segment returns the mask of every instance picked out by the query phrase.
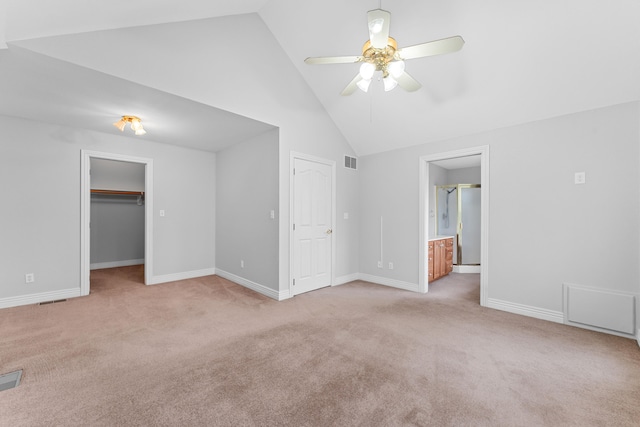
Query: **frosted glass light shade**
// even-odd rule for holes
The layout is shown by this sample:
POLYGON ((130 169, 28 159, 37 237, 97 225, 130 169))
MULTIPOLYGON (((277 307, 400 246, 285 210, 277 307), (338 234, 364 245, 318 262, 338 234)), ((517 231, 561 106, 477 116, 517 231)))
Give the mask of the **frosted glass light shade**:
POLYGON ((398 83, 397 82, 394 78, 389 75, 383 79, 384 87, 385 92, 392 90, 396 87, 398 83))
POLYGON ((367 92, 371 82, 371 79, 366 80, 362 79, 364 80, 361 80, 356 83, 359 89, 360 88, 363 92, 367 92))
POLYGON ((142 125, 140 121, 138 120, 132 120, 131 122, 131 126, 132 130, 136 131, 142 128, 142 125))
POLYGON ((365 62, 360 66, 360 70, 359 72, 361 77, 365 80, 371 80, 372 77, 376 69, 376 66, 371 63, 365 62))
POLYGON ((397 78, 404 73, 405 69, 405 65, 404 61, 400 60, 398 61, 394 61, 389 63, 387 67, 388 70, 391 75, 395 78, 397 78))
POLYGON ((384 19, 380 18, 378 18, 369 22, 369 29, 372 34, 378 34, 382 30, 384 22, 384 19))
POLYGON ((123 132, 126 125, 126 122, 122 119, 117 122, 113 123, 114 126, 118 128, 121 132, 123 132))

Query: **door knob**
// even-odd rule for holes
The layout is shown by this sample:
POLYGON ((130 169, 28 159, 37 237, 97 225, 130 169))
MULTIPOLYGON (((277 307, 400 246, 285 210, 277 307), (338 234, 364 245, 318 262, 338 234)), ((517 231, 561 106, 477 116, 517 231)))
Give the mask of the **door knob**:
POLYGON ((328 229, 326 232, 327 235, 332 234, 332 229, 328 229))

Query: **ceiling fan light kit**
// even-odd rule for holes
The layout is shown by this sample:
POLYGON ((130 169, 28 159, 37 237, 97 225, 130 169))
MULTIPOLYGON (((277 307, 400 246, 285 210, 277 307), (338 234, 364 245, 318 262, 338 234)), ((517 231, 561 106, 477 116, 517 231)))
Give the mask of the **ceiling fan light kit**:
POLYGON ((412 92, 420 88, 421 84, 405 71, 405 60, 437 55, 459 51, 465 42, 460 35, 399 49, 396 40, 389 36, 390 12, 380 9, 376 9, 368 12, 369 39, 364 44, 361 56, 329 57, 311 57, 304 60, 306 64, 329 64, 362 62, 359 72, 341 93, 344 96, 350 95, 358 88, 367 93, 376 70, 381 72, 385 91, 390 91, 398 85, 407 91, 412 92))

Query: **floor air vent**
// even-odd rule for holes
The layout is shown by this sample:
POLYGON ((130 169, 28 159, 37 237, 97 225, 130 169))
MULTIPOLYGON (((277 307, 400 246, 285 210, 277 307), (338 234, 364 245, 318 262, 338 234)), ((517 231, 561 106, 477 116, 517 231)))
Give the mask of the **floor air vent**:
POLYGON ((22 370, 17 371, 6 374, 0 375, 0 391, 2 391, 14 388, 19 385, 22 374, 22 370))
POLYGON ((39 303, 39 305, 44 305, 56 303, 64 302, 68 301, 65 299, 59 299, 61 300, 57 300, 44 302, 39 303))

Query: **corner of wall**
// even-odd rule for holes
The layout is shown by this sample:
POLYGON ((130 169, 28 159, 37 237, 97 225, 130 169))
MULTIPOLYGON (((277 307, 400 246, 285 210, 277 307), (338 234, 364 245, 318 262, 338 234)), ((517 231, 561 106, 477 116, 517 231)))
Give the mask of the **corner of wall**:
POLYGON ((252 281, 220 269, 216 269, 216 275, 228 280, 241 286, 245 287, 263 295, 278 301, 290 298, 291 296, 288 290, 278 291, 272 289, 266 286, 252 281))

